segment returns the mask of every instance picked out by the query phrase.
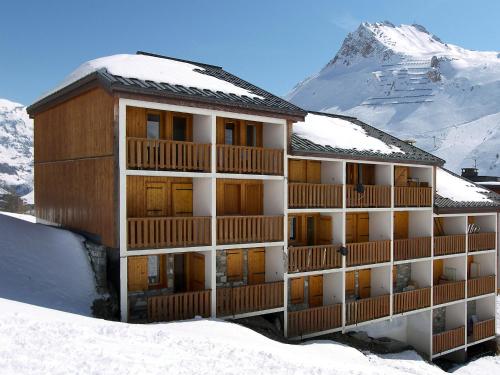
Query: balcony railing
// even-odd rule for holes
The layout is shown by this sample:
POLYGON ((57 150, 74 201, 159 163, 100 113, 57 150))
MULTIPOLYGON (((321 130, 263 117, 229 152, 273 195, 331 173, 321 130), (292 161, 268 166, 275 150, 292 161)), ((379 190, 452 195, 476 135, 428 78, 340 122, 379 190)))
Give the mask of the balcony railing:
POLYGON ((256 174, 275 175, 283 175, 284 151, 281 149, 272 149, 260 147, 225 145, 216 145, 217 155, 217 172, 230 173, 256 174))
POLYGON ((473 323, 472 332, 472 336, 468 340, 469 342, 473 342, 487 338, 495 336, 495 318, 473 323))
POLYGON ((150 322, 182 320, 195 318, 195 316, 210 317, 211 311, 211 290, 204 290, 202 291, 198 291, 158 296, 147 297, 148 319, 150 322))
POLYGON ((338 250, 341 245, 315 245, 317 246, 294 247, 288 247, 288 273, 302 272, 338 268, 342 266, 342 257, 338 250))
POLYGON ((334 305, 324 306, 306 309, 300 311, 288 312, 288 336, 292 337, 305 335, 311 333, 324 331, 340 327, 342 326, 342 304, 336 304, 334 305))
POLYGON ((385 295, 381 296, 362 299, 352 302, 346 303, 346 325, 351 325, 366 321, 372 320, 384 317, 390 315, 390 299, 389 295, 385 295))
POLYGON ((217 288, 217 317, 232 316, 252 312, 272 309, 276 308, 280 308, 284 306, 284 285, 282 281, 277 282, 267 283, 228 288, 217 288))
POLYGON ((469 298, 481 295, 493 293, 495 292, 495 275, 491 275, 487 276, 470 279, 467 280, 467 295, 469 298))
POLYGON ((289 208, 337 208, 342 207, 342 185, 324 184, 298 183, 288 183, 288 202, 289 208))
POLYGON ((431 303, 431 288, 429 287, 415 290, 397 293, 394 293, 393 299, 394 307, 394 313, 397 314, 429 307, 431 303))
POLYGON ((132 169, 172 170, 189 171, 197 171, 210 172, 211 166, 211 145, 187 142, 141 138, 127 138, 127 168, 132 169))
POLYGON ((431 237, 417 237, 419 238, 399 239, 394 240, 394 260, 397 261, 429 257, 431 256, 431 237))
POLYGON ((434 237, 434 256, 447 255, 455 254, 460 253, 465 253, 466 237, 465 235, 447 235, 445 236, 438 236, 434 237))
POLYGON ((357 185, 346 185, 346 201, 347 207, 354 208, 381 207, 391 207, 391 186, 375 185, 363 185, 364 191, 361 193, 356 190, 357 185))
POLYGON ((433 288, 433 304, 438 305, 466 298, 465 297, 465 280, 460 281, 448 282, 444 284, 434 285, 433 288))
POLYGON ((144 218, 129 218, 127 231, 128 241, 128 248, 133 249, 158 248, 176 247, 203 246, 211 244, 211 217, 146 217, 144 218))
POLYGON ((428 207, 432 205, 432 187, 403 187, 395 186, 394 189, 394 203, 396 207, 428 207))
POLYGON ((347 249, 346 265, 349 267, 352 266, 390 262, 390 240, 381 240, 379 241, 374 241, 359 243, 350 243, 346 245, 347 249))
POLYGON ((220 244, 247 243, 251 243, 283 241, 283 216, 217 216, 217 243, 220 244))
POLYGON ((491 250, 495 249, 495 240, 496 232, 485 232, 483 233, 474 233, 468 234, 468 251, 470 252, 486 250, 491 250))
POLYGON ((457 328, 439 333, 433 335, 433 354, 438 354, 457 347, 464 345, 465 341, 465 328, 466 327, 462 326, 457 328))

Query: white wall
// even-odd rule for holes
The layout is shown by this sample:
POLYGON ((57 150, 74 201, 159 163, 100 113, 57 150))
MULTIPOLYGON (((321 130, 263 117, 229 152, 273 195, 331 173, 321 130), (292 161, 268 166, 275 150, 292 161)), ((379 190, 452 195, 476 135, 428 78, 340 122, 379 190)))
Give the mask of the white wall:
POLYGON ((411 263, 411 279, 418 283, 418 288, 422 288, 431 286, 432 282, 431 261, 423 261, 415 262, 411 263))
POLYGON ((196 143, 206 143, 211 144, 211 137, 212 131, 211 127, 212 125, 212 121, 211 116, 201 115, 193 115, 193 141, 196 143))
POLYGON ((210 178, 193 178, 193 216, 211 216, 212 202, 212 182, 210 178))
POLYGON ((263 123, 263 146, 267 148, 284 149, 284 143, 286 128, 284 125, 267 123, 263 123))
POLYGON ((204 255, 205 261, 205 289, 211 289, 216 286, 212 284, 212 251, 206 251, 201 253, 204 255))
POLYGON ((427 211, 409 211, 409 229, 408 234, 410 238, 432 236, 433 225, 432 210, 427 211))
POLYGON ((483 276, 494 275, 496 270, 496 260, 495 253, 490 253, 486 254, 474 255, 471 257, 473 258, 473 262, 479 264, 479 276, 483 276))
POLYGON ((465 280, 466 276, 466 268, 465 263, 466 265, 465 255, 462 255, 454 257, 446 258, 443 261, 443 272, 445 275, 446 271, 446 267, 451 267, 456 269, 456 280, 465 280))
POLYGON ((407 316, 407 342, 419 351, 430 355, 431 350, 430 346, 431 326, 431 311, 429 310, 407 316))
POLYGON ((445 330, 450 330, 465 325, 465 302, 461 302, 456 304, 446 306, 445 309, 446 313, 445 314, 445 330))
POLYGON ((390 287, 392 280, 391 266, 384 266, 382 267, 375 267, 371 269, 371 297, 374 297, 390 293, 390 287))
POLYGON ((344 302, 343 301, 344 295, 343 281, 342 272, 337 272, 333 273, 328 273, 323 275, 323 305, 330 305, 344 302))
POLYGON ((445 234, 445 235, 466 234, 467 220, 466 216, 459 216, 457 217, 444 217, 443 222, 443 226, 445 234))
POLYGON ((283 186, 284 181, 276 180, 263 180, 264 196, 264 215, 283 215, 284 211, 283 186))
POLYGON ((383 165, 375 164, 375 183, 378 185, 392 185, 392 180, 391 175, 392 177, 391 165, 383 165))
POLYGON ((282 281, 284 272, 284 263, 283 254, 284 256, 283 248, 279 246, 272 247, 265 247, 265 282, 282 281))
POLYGON ((487 296, 489 297, 482 298, 475 300, 476 302, 476 314, 480 320, 484 320, 489 319, 495 317, 495 296, 487 296))
POLYGON ((392 230, 391 225, 391 218, 392 212, 388 211, 379 211, 375 212, 369 212, 369 241, 382 240, 387 240, 391 239, 392 230))
POLYGON ((419 182, 427 182, 429 185, 429 187, 432 186, 432 167, 410 167, 410 173, 409 177, 416 179, 419 179, 419 182))
POLYGON ((494 232, 495 230, 495 215, 483 215, 479 216, 471 216, 474 217, 474 223, 480 227, 480 231, 483 232, 494 232))
POLYGON ((325 184, 343 184, 343 166, 342 162, 335 161, 329 162, 331 161, 321 161, 321 182, 325 184))

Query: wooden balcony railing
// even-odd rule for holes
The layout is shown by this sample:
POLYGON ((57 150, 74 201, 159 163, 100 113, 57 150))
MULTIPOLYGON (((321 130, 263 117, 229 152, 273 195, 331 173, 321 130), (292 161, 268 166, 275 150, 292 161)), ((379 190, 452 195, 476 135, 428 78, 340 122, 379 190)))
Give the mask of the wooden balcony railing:
POLYGON ((336 304, 334 305, 324 306, 306 309, 300 311, 288 312, 288 336, 292 337, 305 335, 311 333, 324 331, 340 327, 342 326, 342 304, 336 304))
POLYGON ((169 295, 147 297, 148 319, 150 322, 165 321, 170 321, 188 319, 194 318, 195 316, 210 317, 211 311, 211 290, 205 290, 201 291, 198 291, 182 293, 177 293, 169 295))
POLYGON ((211 217, 147 217, 145 218, 129 218, 127 231, 128 239, 128 248, 133 249, 179 247, 211 245, 211 217))
POLYGON ((472 337, 469 338, 468 342, 473 342, 487 338, 495 336, 495 318, 477 322, 473 324, 472 331, 472 337))
POLYGON ((495 292, 495 275, 491 275, 487 276, 470 279, 467 280, 467 295, 469 298, 481 295, 493 293, 495 292))
POLYGON ((283 216, 217 216, 217 243, 222 244, 264 242, 268 242, 283 241, 283 216))
POLYGON ((341 245, 315 245, 317 246, 294 247, 288 247, 288 272, 290 273, 329 269, 342 267, 342 257, 338 250, 341 245))
POLYGON ((225 145, 216 145, 217 155, 217 172, 234 173, 276 175, 283 175, 284 150, 280 149, 272 149, 260 147, 225 145))
POLYGON ((431 237, 418 237, 416 238, 402 239, 398 239, 394 240, 394 260, 397 261, 429 257, 431 256, 431 237))
POLYGON ((127 168, 134 169, 174 170, 187 171, 197 171, 210 172, 211 166, 211 145, 169 140, 164 140, 141 138, 127 138, 127 168))
POLYGON ((390 240, 381 240, 379 241, 374 241, 359 243, 350 243, 346 245, 347 249, 346 266, 354 266, 370 264, 382 263, 390 261, 390 240))
POLYGON ((394 293, 393 300, 393 309, 395 314, 400 313, 416 310, 424 308, 429 307, 431 303, 431 288, 429 287, 415 290, 397 293, 394 293))
POLYGON ((433 286, 433 304, 438 305, 457 300, 464 299, 465 297, 465 280, 449 282, 448 283, 436 285, 433 286))
POLYGON ((390 315, 390 299, 389 295, 383 295, 381 296, 368 298, 346 303, 346 325, 351 325, 366 321, 372 320, 384 317, 390 315))
POLYGON ((474 233, 468 234, 468 251, 471 252, 485 250, 491 250, 495 249, 495 240, 496 232, 484 232, 482 233, 474 233))
POLYGON ((346 201, 347 207, 359 208, 372 207, 391 207, 391 186, 375 185, 363 185, 364 192, 362 193, 357 192, 356 185, 346 185, 346 201))
POLYGON ((298 183, 288 183, 288 204, 289 208, 337 208, 342 207, 342 185, 324 184, 298 183))
POLYGON ((269 283, 259 284, 228 288, 217 288, 217 317, 230 316, 257 311, 279 308, 284 306, 284 285, 282 281, 269 283))
POLYGON ((394 189, 394 203, 396 207, 428 207, 432 205, 432 187, 403 187, 395 186, 394 189))
POLYGON ((464 345, 465 341, 465 326, 460 327, 433 335, 433 354, 438 354, 457 347, 464 345))
POLYGON ((445 236, 438 236, 434 237, 434 256, 447 255, 461 253, 465 252, 466 239, 466 235, 447 235, 445 236))

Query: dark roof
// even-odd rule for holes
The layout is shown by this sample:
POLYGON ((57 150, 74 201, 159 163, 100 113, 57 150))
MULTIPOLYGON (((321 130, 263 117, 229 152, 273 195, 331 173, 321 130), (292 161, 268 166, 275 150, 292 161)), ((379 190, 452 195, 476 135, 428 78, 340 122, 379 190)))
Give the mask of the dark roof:
POLYGON ((438 165, 445 164, 443 160, 423 150, 369 125, 353 117, 339 115, 320 112, 309 111, 309 113, 342 119, 350 122, 363 128, 368 136, 376 138, 389 145, 394 145, 401 149, 405 153, 400 153, 394 152, 390 154, 367 150, 346 149, 335 147, 319 145, 292 133, 291 146, 291 154, 320 154, 317 156, 348 159, 360 159, 407 163, 438 165))
POLYGON ((440 168, 448 173, 469 183, 476 186, 479 189, 485 190, 483 194, 490 201, 458 201, 443 197, 437 194, 434 196, 434 206, 438 214, 439 213, 452 213, 475 212, 491 212, 500 211, 500 195, 470 180, 452 172, 444 168, 440 168))
POLYGON ((200 70, 194 69, 199 73, 208 75, 225 81, 252 92, 263 98, 243 96, 204 89, 179 85, 174 85, 164 82, 146 81, 129 77, 114 75, 103 69, 97 71, 43 98, 29 106, 27 110, 31 114, 38 111, 37 109, 91 81, 96 80, 108 90, 141 94, 163 96, 176 99, 192 100, 209 103, 263 111, 302 117, 307 113, 300 108, 232 74, 217 66, 138 51, 138 54, 184 62, 199 66, 200 70))

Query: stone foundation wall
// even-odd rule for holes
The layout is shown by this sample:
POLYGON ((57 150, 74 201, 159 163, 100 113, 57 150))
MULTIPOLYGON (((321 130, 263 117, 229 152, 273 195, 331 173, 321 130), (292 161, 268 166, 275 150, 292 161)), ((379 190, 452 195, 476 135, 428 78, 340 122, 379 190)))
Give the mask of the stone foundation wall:
POLYGON ((445 331, 446 323, 446 319, 445 312, 446 314, 446 309, 447 308, 443 307, 442 308, 438 308, 433 310, 433 334, 441 333, 441 332, 445 331))
POLYGON ((393 283, 394 291, 395 293, 399 293, 404 291, 404 290, 409 284, 411 280, 411 264, 407 263, 408 264, 402 264, 396 265, 396 278, 393 283))
POLYGON ((243 271, 242 280, 234 281, 228 281, 227 276, 227 250, 218 250, 216 253, 216 287, 233 287, 247 285, 248 283, 248 265, 247 261, 248 259, 248 255, 247 251, 243 251, 243 271))

